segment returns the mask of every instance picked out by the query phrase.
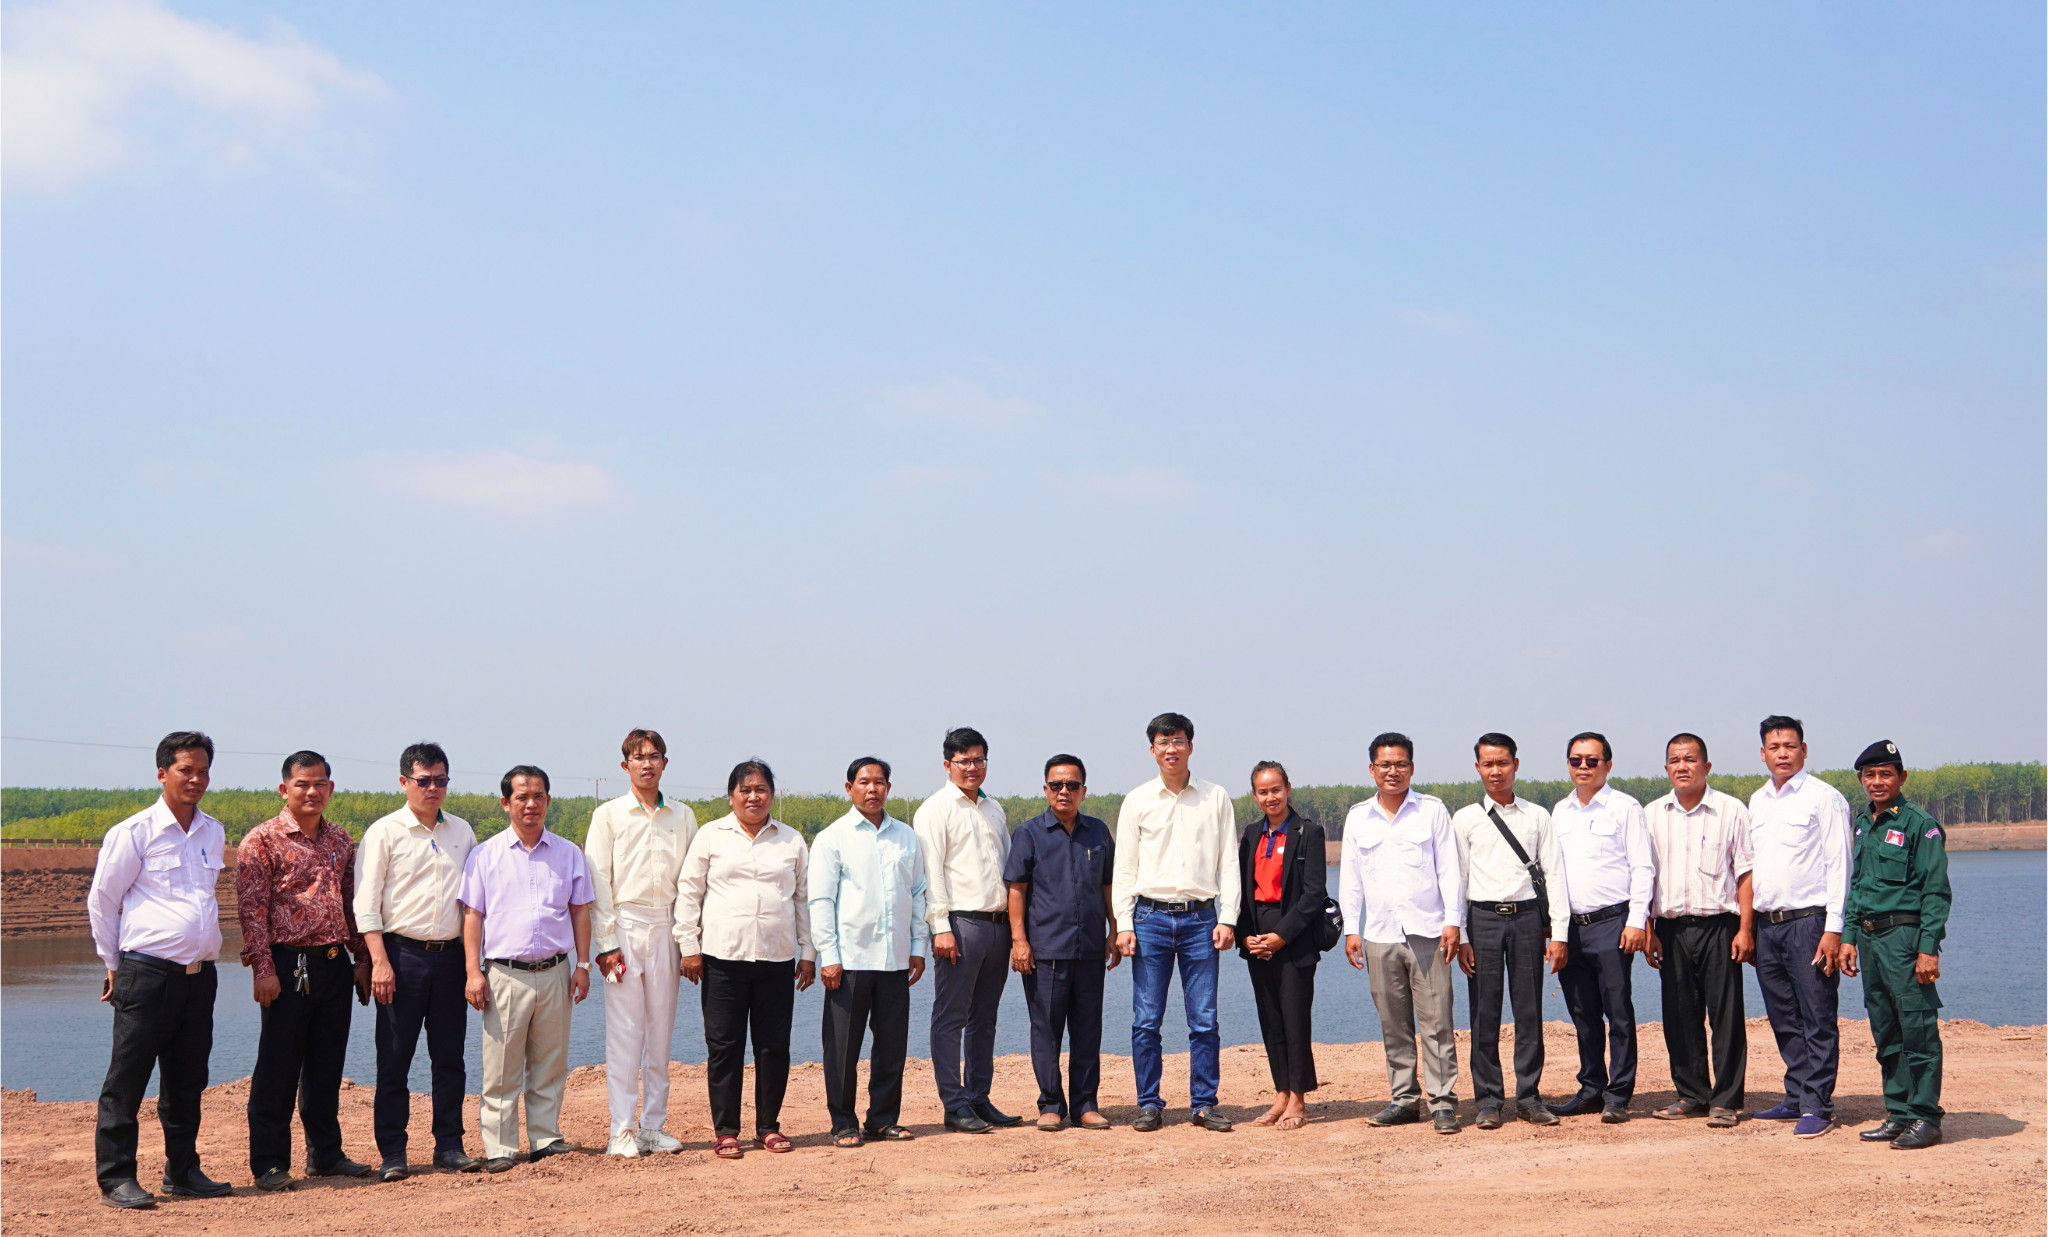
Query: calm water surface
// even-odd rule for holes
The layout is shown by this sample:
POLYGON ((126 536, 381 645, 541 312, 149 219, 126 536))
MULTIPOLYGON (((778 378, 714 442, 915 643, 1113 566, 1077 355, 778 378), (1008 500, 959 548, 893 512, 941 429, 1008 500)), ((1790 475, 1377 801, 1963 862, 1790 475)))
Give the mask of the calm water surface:
MULTIPOLYGON (((2048 1021, 2048 851, 1960 853, 1950 860, 1957 903, 1944 953, 1944 1017, 2033 1026, 2048 1021)), ((9 942, 0 951, 0 1086, 34 1089, 43 1100, 96 1100, 109 1053, 111 1012, 96 1000, 104 972, 85 937, 9 942)), ((211 1075, 215 1082, 246 1076, 253 1066, 259 1021, 249 972, 238 964, 239 936, 231 933, 223 949, 211 1075)), ((1335 950, 1322 963, 1317 994, 1316 1038, 1324 1043, 1376 1040, 1380 1031, 1363 972, 1353 971, 1335 950)), ((1219 1017, 1225 1044, 1258 1042, 1256 1013, 1244 964, 1233 952, 1223 957, 1219 1017)), ((602 984, 574 1014, 570 1053, 572 1067, 603 1062, 602 984)), ((1104 1051, 1128 1053, 1129 970, 1127 964, 1109 974, 1104 1051)), ((705 1055, 697 990, 684 982, 673 1043, 675 1060, 700 1064, 705 1055)), ((820 1060, 822 986, 797 996, 792 1052, 798 1060, 820 1060)), ((1028 1053, 1028 1027, 1021 986, 1013 977, 1005 993, 996 1046, 1000 1054, 1028 1053)), ((355 1005, 346 1073, 360 1084, 375 1082, 372 1011, 355 1005)), ((928 1055, 930 979, 912 988, 911 1055, 928 1055)), ((1635 998, 1639 1021, 1661 1019, 1657 974, 1637 960, 1635 998)), ((1186 1039, 1175 987, 1165 1028, 1166 1051, 1185 1051, 1186 1039)), ((1864 1018, 1860 980, 1849 979, 1842 985, 1842 1017, 1864 1018)), ((471 1014, 468 1078, 473 1093, 480 1078, 479 1029, 471 1014)), ((410 1082, 414 1091, 428 1091, 427 1060, 423 1043, 410 1082)), ((1546 992, 1546 1018, 1568 1017, 1553 979, 1546 992)), ((1746 968, 1748 1015, 1764 1013, 1752 972, 1746 968)), ((1464 985, 1458 984, 1457 1021, 1464 1027, 1469 1013, 1464 985)))

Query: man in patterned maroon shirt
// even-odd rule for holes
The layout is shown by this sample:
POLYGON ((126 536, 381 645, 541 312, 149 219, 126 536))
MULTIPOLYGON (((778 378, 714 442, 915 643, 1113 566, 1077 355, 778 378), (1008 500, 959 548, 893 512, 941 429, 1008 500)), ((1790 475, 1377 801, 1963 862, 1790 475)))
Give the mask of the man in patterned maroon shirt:
POLYGON ((329 764, 317 752, 299 751, 286 758, 282 772, 283 813, 249 831, 238 850, 236 879, 244 963, 254 971, 254 999, 262 1008, 259 1047, 248 1100, 250 1167, 258 1188, 268 1191, 290 1186, 290 1127, 295 1097, 307 1140, 307 1171, 310 1176, 367 1176, 372 1169, 344 1156, 338 1117, 338 1095, 351 1022, 350 993, 367 1005, 370 963, 353 912, 354 843, 344 828, 325 820, 323 813, 334 791, 329 764))

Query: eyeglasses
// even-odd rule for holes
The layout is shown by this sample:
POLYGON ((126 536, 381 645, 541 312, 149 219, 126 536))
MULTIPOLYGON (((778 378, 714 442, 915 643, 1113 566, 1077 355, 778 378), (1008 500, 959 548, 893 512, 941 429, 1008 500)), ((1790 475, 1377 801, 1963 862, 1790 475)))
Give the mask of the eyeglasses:
POLYGON ((1391 772, 1409 769, 1413 767, 1413 761, 1399 761, 1397 762, 1377 762, 1371 765, 1373 769, 1383 772, 1391 772))
POLYGON ((1584 756, 1568 756, 1568 763, 1572 768, 1585 769, 1591 769, 1599 767, 1604 762, 1602 757, 1584 756))
POLYGON ((627 758, 629 763, 646 764, 658 764, 665 763, 668 758, 663 754, 656 752, 645 752, 636 754, 627 758))
POLYGON ((445 775, 437 777, 412 777, 408 779, 421 788, 447 788, 450 784, 451 778, 445 775))
POLYGON ((971 758, 967 759, 955 759, 947 762, 964 769, 986 768, 988 762, 986 758, 971 758))
POLYGON ((1085 784, 1078 781, 1048 781, 1046 785, 1047 790, 1056 793, 1077 793, 1085 789, 1085 784))
POLYGON ((1154 740, 1152 747, 1163 750, 1186 750, 1192 748, 1192 740, 1185 737, 1162 737, 1154 740))

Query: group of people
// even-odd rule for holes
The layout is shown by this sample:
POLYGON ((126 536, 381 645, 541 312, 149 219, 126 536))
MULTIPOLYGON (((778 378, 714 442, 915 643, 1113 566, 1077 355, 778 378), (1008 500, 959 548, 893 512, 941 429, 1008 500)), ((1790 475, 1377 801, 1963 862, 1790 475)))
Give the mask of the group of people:
MULTIPOLYGON (((1508 1108, 1498 1041, 1503 998, 1514 1016, 1515 1116, 1542 1125, 1580 1113, 1627 1121, 1637 1073, 1631 954, 1659 969, 1676 1101, 1652 1115, 1731 1127, 1745 1104, 1742 962, 1754 964, 1786 1070, 1783 1100, 1755 1115, 1813 1137, 1832 1127, 1839 977, 1863 973, 1889 1118, 1860 1137, 1909 1150, 1940 1141, 1939 957, 1950 901, 1942 827, 1902 797, 1906 769, 1893 743, 1872 744, 1856 762, 1867 801, 1857 807, 1806 771, 1803 726, 1777 715, 1760 727, 1769 781, 1745 804, 1709 787, 1706 742, 1682 733, 1665 746, 1671 792, 1647 807, 1606 784, 1614 753, 1600 734, 1575 735, 1566 749, 1574 793, 1548 811, 1516 795, 1517 744, 1490 732, 1473 749, 1485 797, 1456 813, 1413 788, 1414 744, 1400 733, 1369 745, 1376 793, 1345 819, 1337 899, 1329 898, 1324 828, 1295 810, 1285 767, 1263 760, 1251 774, 1261 818, 1240 829, 1229 793, 1190 772, 1194 723, 1167 712, 1146 727, 1158 775, 1124 796, 1115 829, 1084 813, 1086 764, 1064 752, 1044 762, 1045 811, 1013 829, 985 791, 989 744, 967 727, 943 737, 944 784, 906 823, 887 815, 892 766, 868 755, 847 768, 848 812, 809 841, 773 817, 775 774, 762 760, 741 761, 727 779, 730 813, 704 825, 660 788, 670 757, 658 732, 634 729, 621 746, 630 793, 598 806, 581 848, 547 829, 551 787, 544 770, 520 764, 500 780, 509 827, 479 844, 469 823, 446 813, 449 759, 435 743, 412 744, 399 758, 405 804, 354 839, 323 816, 335 788, 324 757, 301 750, 283 762, 280 813, 239 843, 237 909, 262 1024, 248 1101, 250 1171, 259 1190, 291 1186, 290 1121, 298 1109, 309 1176, 408 1176, 409 1074, 423 1032, 430 1064, 434 1167, 500 1173, 518 1163, 523 1109, 529 1161, 574 1150, 559 1130, 572 1011, 601 976, 612 1156, 681 1151, 667 1131, 670 1044, 681 979, 700 989, 715 1155, 791 1151, 782 1127, 795 993, 823 982, 822 1054, 831 1139, 840 1148, 915 1137, 899 1120, 912 986, 934 971, 930 1048, 946 1130, 972 1135, 1024 1123, 991 1103, 996 1021, 1009 973, 1019 974, 1029 1015, 1039 1130, 1102 1129, 1099 1059, 1106 971, 1131 960, 1138 1132, 1164 1125, 1160 1024, 1177 969, 1190 1041, 1191 1123, 1219 1132, 1218 957, 1234 946, 1247 961, 1276 1098, 1254 1124, 1298 1128, 1317 1080, 1311 1019, 1318 962, 1340 942, 1352 967, 1366 970, 1382 1025, 1392 1101, 1368 1121, 1458 1131, 1451 966, 1469 981, 1477 1126, 1498 1129, 1508 1108), (375 1168, 344 1154, 337 1107, 353 999, 376 1010, 375 1168), (1577 1093, 1559 1105, 1540 1098, 1544 970, 1558 975, 1580 1044, 1577 1093), (481 1159, 463 1149, 468 1010, 482 1021, 481 1159), (743 1065, 752 1040, 754 1135, 742 1141, 743 1065), (861 1112, 856 1067, 871 1040, 869 1089, 861 1112)), ((233 1188, 202 1173, 195 1145, 211 1047, 225 830, 202 810, 214 748, 205 734, 179 731, 158 744, 159 801, 108 830, 87 902, 114 1020, 111 1064, 98 1108, 97 1177, 107 1205, 153 1206, 137 1178, 138 1104, 157 1070, 167 1193, 213 1198, 233 1188)))

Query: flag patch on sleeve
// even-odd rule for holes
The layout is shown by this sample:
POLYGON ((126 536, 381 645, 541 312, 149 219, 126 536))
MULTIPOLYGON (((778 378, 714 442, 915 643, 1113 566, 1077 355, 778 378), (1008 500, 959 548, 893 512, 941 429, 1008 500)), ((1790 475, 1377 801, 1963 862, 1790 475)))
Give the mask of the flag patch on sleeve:
POLYGON ((1924 836, 1930 839, 1936 838, 1941 836, 1941 829, 1938 827, 1928 829, 1924 836))
POLYGON ((1894 829, 1886 831, 1885 844, 1903 846, 1906 840, 1906 834, 1901 830, 1894 829))

